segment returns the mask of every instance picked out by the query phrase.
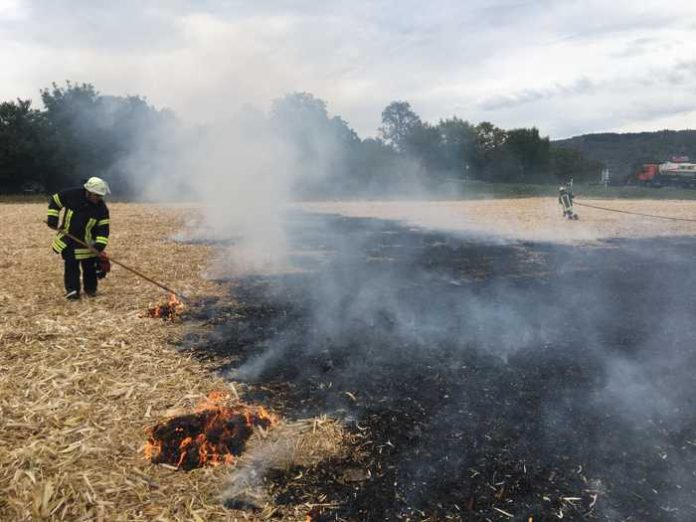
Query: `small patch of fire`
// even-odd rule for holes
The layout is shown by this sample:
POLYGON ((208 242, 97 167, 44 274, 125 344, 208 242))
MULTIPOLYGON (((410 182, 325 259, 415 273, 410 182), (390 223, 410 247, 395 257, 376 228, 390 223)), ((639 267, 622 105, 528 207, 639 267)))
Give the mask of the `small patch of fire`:
POLYGON ((149 316, 155 318, 161 318, 167 320, 173 320, 178 317, 183 313, 185 307, 183 303, 177 298, 175 294, 170 294, 167 304, 159 304, 148 309, 149 316))
POLYGON ((167 464, 175 466, 180 469, 189 470, 199 467, 233 463, 235 457, 242 453, 248 440, 255 428, 267 429, 277 423, 277 418, 262 407, 240 404, 229 406, 223 405, 230 397, 224 392, 211 392, 205 400, 192 413, 174 417, 157 424, 148 430, 149 436, 144 451, 146 457, 154 464, 167 464))

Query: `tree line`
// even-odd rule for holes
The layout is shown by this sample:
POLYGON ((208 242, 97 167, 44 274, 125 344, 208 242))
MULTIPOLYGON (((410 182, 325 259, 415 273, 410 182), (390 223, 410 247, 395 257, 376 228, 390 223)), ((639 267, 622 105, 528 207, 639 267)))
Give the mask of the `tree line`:
POLYGON ((120 97, 100 95, 92 85, 67 83, 63 86, 54 85, 40 91, 44 109, 33 108, 31 101, 22 99, 0 103, 0 193, 51 192, 76 183, 81 179, 96 175, 100 175, 125 184, 122 192, 126 195, 129 191, 127 179, 119 165, 130 153, 141 138, 143 129, 154 129, 174 120, 170 111, 159 111, 150 106, 143 97, 135 96, 120 97))
MULTIPOLYGON (((406 101, 394 101, 384 109, 376 138, 361 139, 343 118, 329 115, 326 102, 308 93, 292 93, 273 101, 269 114, 261 116, 265 125, 292 147, 299 163, 317 170, 315 175, 298 178, 294 187, 298 194, 312 197, 402 192, 412 185, 435 188, 448 184, 476 180, 491 182, 554 183, 570 178, 596 180, 602 167, 601 162, 588 159, 574 149, 556 147, 534 127, 504 130, 489 122, 474 124, 456 117, 440 120, 436 125, 423 121, 406 101)), ((160 149, 160 136, 176 134, 183 126, 172 111, 155 109, 141 96, 109 96, 100 94, 91 84, 64 83, 40 90, 43 108, 34 108, 30 100, 0 102, 0 193, 51 192, 93 175, 105 177, 122 197, 133 196, 137 186, 132 157, 160 149)), ((137 172, 136 176, 147 177, 148 172, 137 172)))

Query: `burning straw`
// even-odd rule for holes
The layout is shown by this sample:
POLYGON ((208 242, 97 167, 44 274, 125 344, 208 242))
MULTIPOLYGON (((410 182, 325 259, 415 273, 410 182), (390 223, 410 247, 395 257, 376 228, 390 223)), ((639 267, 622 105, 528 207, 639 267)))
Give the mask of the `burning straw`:
POLYGON ((222 464, 231 464, 237 456, 243 452, 247 441, 253 433, 255 428, 268 429, 278 421, 262 407, 246 405, 240 403, 233 406, 224 406, 229 397, 225 392, 213 392, 191 413, 171 418, 149 429, 149 437, 145 449, 145 456, 154 464, 168 464, 180 469, 189 470, 204 466, 216 466, 222 464))
POLYGON ((160 318, 172 321, 180 317, 186 307, 177 297, 175 294, 171 293, 169 296, 168 302, 163 304, 158 304, 148 309, 148 316, 154 318, 160 318))

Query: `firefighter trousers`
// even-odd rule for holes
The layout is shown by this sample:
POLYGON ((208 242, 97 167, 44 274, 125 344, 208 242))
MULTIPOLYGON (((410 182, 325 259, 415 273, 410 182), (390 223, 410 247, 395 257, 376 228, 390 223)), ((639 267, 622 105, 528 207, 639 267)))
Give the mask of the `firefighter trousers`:
POLYGON ((75 253, 73 248, 69 247, 63 250, 61 255, 65 263, 64 277, 64 281, 66 292, 76 291, 80 294, 80 268, 82 271, 82 280, 84 291, 89 294, 96 293, 98 284, 95 258, 91 258, 79 260, 75 259, 75 253))

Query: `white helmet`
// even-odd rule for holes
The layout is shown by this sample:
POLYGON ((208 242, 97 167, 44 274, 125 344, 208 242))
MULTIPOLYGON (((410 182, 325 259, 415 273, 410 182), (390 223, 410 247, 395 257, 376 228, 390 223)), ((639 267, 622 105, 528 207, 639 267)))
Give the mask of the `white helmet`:
POLYGON ((83 186, 86 190, 90 192, 98 195, 103 196, 110 194, 110 189, 108 185, 105 181, 100 178, 96 177, 92 177, 87 180, 83 186))

